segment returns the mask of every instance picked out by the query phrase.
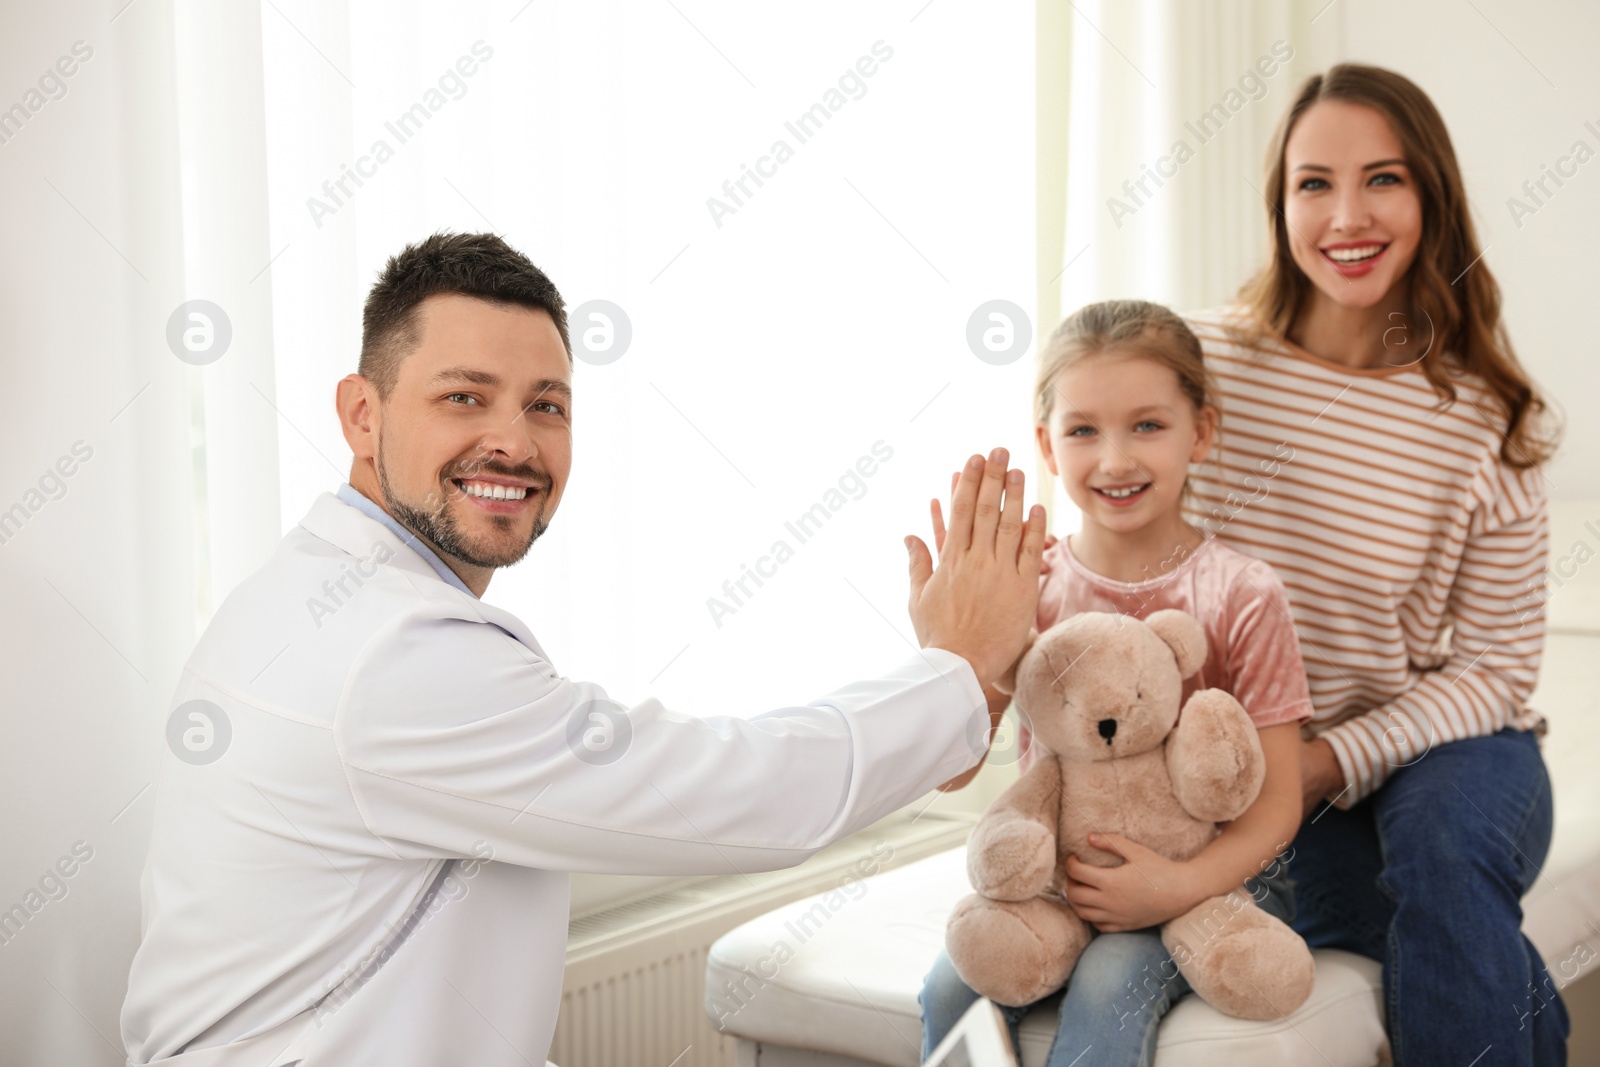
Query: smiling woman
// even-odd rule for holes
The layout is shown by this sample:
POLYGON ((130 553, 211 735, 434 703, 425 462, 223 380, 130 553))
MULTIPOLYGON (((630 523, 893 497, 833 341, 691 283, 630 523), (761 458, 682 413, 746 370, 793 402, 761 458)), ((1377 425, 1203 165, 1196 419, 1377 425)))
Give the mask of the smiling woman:
MULTIPOLYGON (((1384 314, 1406 315, 1411 293, 1394 284, 1414 263, 1422 231, 1421 197, 1412 180, 1400 139, 1383 115, 1369 107, 1335 99, 1307 112, 1294 129, 1285 148, 1288 190, 1284 204, 1290 251, 1298 268, 1308 276, 1331 270, 1349 283, 1346 299, 1368 304, 1384 301, 1384 314), (1351 161, 1339 169, 1320 161, 1338 158, 1351 161)), ((1302 328, 1311 332, 1337 303, 1315 301, 1302 328)))
POLYGON ((1520 930, 1520 904, 1551 844, 1551 786, 1538 743, 1548 724, 1527 702, 1539 674, 1544 634, 1542 587, 1550 534, 1544 464, 1555 445, 1544 402, 1510 345, 1500 314, 1500 294, 1475 235, 1455 154, 1439 112, 1418 86, 1390 70, 1343 64, 1307 81, 1279 127, 1268 157, 1269 262, 1241 294, 1243 307, 1191 317, 1228 414, 1223 446, 1196 471, 1197 506, 1228 513, 1217 537, 1273 564, 1288 592, 1315 710, 1299 748, 1306 819, 1295 838, 1296 928, 1314 948, 1341 948, 1384 961, 1386 1023, 1395 1061, 1472 1062, 1491 1044, 1507 1064, 1557 1063, 1569 1024, 1559 999, 1526 1026, 1503 1011, 1545 979, 1545 962, 1520 930), (1231 508, 1250 489, 1244 478, 1287 447, 1272 493, 1231 508), (1430 323, 1429 340, 1417 356, 1394 343, 1395 319, 1430 323))
POLYGON ((1255 341, 1273 333, 1314 351, 1339 347, 1339 361, 1354 366, 1397 367, 1388 323, 1427 321, 1431 357, 1413 359, 1441 401, 1456 400, 1456 368, 1480 378, 1505 425, 1501 458, 1516 470, 1534 467, 1553 454, 1555 437, 1544 402, 1518 360, 1500 316, 1501 292, 1483 257, 1454 150, 1442 117, 1424 93, 1400 74, 1346 63, 1308 81, 1285 115, 1270 153, 1265 196, 1277 208, 1269 217, 1273 259, 1240 293, 1251 312, 1244 324, 1255 341), (1386 326, 1374 332, 1357 327, 1369 318, 1386 326))

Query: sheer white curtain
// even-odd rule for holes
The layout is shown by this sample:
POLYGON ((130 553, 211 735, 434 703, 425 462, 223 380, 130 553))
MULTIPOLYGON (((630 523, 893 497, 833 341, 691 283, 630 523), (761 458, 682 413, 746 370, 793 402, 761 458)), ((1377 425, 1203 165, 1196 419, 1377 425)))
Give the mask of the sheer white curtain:
POLYGON ((574 309, 596 299, 620 305, 631 322, 632 343, 615 363, 576 365, 576 463, 558 519, 522 565, 498 576, 487 595, 526 617, 566 674, 599 680, 625 701, 653 694, 693 712, 742 714, 809 697, 909 652, 903 533, 927 531, 926 503, 966 454, 1001 443, 1026 456, 1029 360, 998 366, 979 360, 966 343, 967 318, 985 300, 1032 304, 1032 8, 835 4, 780 11, 732 3, 455 6, 306 3, 264 8, 278 385, 283 526, 346 473, 349 459, 332 408, 333 382, 355 367, 362 298, 387 256, 436 229, 494 230, 551 274, 574 309), (464 56, 477 70, 402 144, 396 118, 427 96, 464 56), (335 210, 325 188, 382 141, 394 150, 335 210), (786 527, 822 502, 827 524, 804 542, 786 527), (785 540, 793 558, 767 561, 785 540))
POLYGON ((0 68, 8 72, 0 106, 0 187, 8 207, 3 262, 5 400, 0 425, 0 665, 4 679, 0 742, 0 1047, 6 1064, 122 1064, 118 1018, 139 926, 138 878, 145 858, 154 778, 178 672, 218 597, 260 563, 278 537, 270 278, 260 272, 267 262, 259 17, 255 7, 143 0, 138 4, 40 5, 10 12, 0 44, 0 68), (215 305, 202 323, 180 311, 192 299, 215 305))
POLYGON ((1260 192, 1263 154, 1274 125, 1305 76, 1332 63, 1342 44, 1341 20, 1321 4, 1297 4, 1284 0, 1197 4, 1180 0, 1081 0, 1073 20, 1066 222, 1061 289, 1063 313, 1100 299, 1135 297, 1163 302, 1183 312, 1226 302, 1260 261, 1265 242, 1264 205, 1260 192))

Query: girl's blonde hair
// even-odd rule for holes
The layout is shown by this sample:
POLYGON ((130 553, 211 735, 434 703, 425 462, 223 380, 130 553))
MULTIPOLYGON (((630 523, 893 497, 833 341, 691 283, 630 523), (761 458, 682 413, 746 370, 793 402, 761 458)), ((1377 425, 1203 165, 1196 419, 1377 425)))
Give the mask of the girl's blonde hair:
POLYGON ((1204 363, 1200 342, 1184 321, 1168 308, 1151 302, 1135 300, 1111 300, 1086 305, 1066 318, 1052 335, 1039 356, 1035 395, 1035 417, 1038 424, 1047 425, 1051 416, 1058 373, 1087 357, 1114 348, 1151 359, 1173 371, 1183 394, 1190 400, 1197 415, 1207 407, 1220 412, 1215 390, 1204 363))

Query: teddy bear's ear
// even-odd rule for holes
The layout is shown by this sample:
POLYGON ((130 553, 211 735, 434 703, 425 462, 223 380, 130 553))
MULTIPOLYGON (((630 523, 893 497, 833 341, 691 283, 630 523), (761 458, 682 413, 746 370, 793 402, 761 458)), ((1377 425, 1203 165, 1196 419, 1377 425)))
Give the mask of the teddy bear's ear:
POLYGON ((1002 676, 993 683, 996 689, 1008 696, 1014 695, 1018 670, 1022 659, 1033 646, 1039 637, 1039 631, 1035 628, 1030 628, 1029 636, 1017 658, 1002 676))
POLYGON ((1207 652, 1207 642, 1203 627, 1197 619, 1187 613, 1173 609, 1163 609, 1152 613, 1143 620, 1173 651, 1181 677, 1187 678, 1196 673, 1204 663, 1207 652))

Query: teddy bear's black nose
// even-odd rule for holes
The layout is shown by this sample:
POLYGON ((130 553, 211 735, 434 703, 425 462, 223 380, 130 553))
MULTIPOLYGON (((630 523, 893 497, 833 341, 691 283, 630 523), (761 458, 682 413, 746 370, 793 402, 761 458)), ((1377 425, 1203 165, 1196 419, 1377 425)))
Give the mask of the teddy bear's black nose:
POLYGON ((1117 720, 1113 718, 1107 718, 1098 721, 1098 733, 1106 742, 1109 746, 1111 744, 1117 729, 1117 720))

